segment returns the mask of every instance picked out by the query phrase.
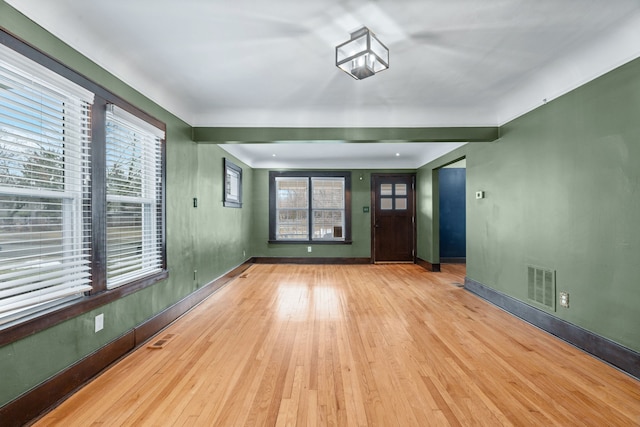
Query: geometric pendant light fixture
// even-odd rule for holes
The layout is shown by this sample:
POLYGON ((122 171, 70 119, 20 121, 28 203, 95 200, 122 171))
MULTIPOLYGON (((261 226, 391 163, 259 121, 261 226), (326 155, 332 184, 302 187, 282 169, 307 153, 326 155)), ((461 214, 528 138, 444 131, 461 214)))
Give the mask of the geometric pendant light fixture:
POLYGON ((358 80, 364 79, 389 68, 389 49, 365 26, 351 33, 350 40, 336 46, 336 66, 354 78, 358 80))

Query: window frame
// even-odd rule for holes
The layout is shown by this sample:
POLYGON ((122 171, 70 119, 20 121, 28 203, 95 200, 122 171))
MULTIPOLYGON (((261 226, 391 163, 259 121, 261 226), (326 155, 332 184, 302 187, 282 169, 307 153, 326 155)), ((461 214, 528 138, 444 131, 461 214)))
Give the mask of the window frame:
POLYGON ((232 162, 228 159, 224 157, 223 162, 224 173, 223 180, 223 206, 233 208, 242 208, 242 168, 232 162), (236 178, 235 185, 233 185, 233 180, 230 179, 233 174, 236 178))
POLYGON ((94 101, 91 111, 91 208, 90 216, 92 224, 91 259, 92 290, 86 293, 84 297, 58 305, 48 309, 36 312, 0 326, 0 346, 8 344, 124 297, 168 278, 166 247, 166 124, 143 111, 84 76, 73 70, 31 45, 18 38, 0 27, 0 43, 89 91, 94 92, 94 101), (157 207, 162 211, 156 213, 162 218, 159 232, 161 241, 161 271, 131 281, 116 288, 108 289, 106 285, 106 202, 106 132, 105 125, 107 104, 113 104, 161 130, 165 133, 165 137, 161 142, 161 202, 157 207))
POLYGON ((268 243, 273 244, 304 244, 337 245, 352 244, 352 217, 351 194, 351 171, 269 171, 269 238, 268 243), (307 207, 308 230, 307 239, 303 239, 277 240, 276 178, 285 178, 307 178, 309 185, 309 203, 307 207), (311 182, 313 178, 344 178, 344 231, 343 229, 344 240, 324 240, 320 239, 314 240, 312 236, 313 232, 313 213, 314 209, 312 203, 313 192, 311 182))

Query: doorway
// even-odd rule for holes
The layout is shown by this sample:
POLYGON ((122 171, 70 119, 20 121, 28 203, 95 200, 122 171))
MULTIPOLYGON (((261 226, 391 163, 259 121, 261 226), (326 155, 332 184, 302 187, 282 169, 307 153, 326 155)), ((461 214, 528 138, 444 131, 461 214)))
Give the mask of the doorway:
POLYGON ((466 263, 466 160, 462 160, 439 169, 438 174, 439 220, 439 254, 441 263, 466 263))
POLYGON ((415 174, 372 174, 372 180, 371 203, 373 207, 372 224, 372 259, 373 263, 382 262, 415 262, 415 174))

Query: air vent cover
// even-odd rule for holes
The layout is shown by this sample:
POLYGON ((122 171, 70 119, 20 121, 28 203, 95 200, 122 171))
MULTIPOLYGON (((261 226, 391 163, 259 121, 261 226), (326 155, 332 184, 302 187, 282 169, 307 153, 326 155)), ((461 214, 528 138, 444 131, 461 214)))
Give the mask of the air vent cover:
POLYGON ((539 267, 529 265, 527 266, 528 274, 528 299, 544 307, 556 311, 556 288, 555 271, 539 267))

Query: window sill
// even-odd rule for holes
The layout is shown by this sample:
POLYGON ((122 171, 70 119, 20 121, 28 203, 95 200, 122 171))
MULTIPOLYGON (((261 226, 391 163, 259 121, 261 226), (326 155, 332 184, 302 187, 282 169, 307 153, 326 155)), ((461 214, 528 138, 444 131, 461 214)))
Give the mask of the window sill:
POLYGON ((14 342, 26 337, 32 335, 70 319, 129 295, 163 280, 167 279, 169 274, 167 269, 157 273, 119 287, 97 293, 41 312, 35 313, 30 317, 17 320, 15 323, 9 323, 0 328, 0 346, 14 342))

